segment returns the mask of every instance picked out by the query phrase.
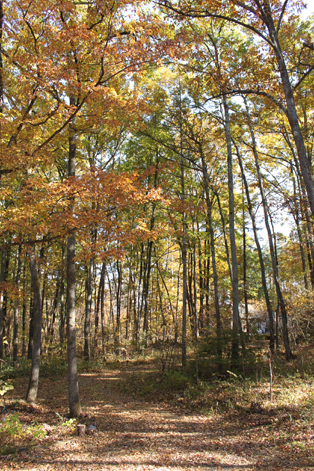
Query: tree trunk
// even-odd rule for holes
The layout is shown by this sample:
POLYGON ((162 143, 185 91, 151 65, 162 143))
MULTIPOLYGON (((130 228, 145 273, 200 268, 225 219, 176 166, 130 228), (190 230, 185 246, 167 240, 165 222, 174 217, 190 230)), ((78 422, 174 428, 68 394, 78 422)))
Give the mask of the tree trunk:
MULTIPOLYGON (((105 269, 106 265, 104 261, 101 269, 100 282, 99 280, 98 292, 96 301, 95 316, 95 338, 94 345, 95 343, 95 348, 97 348, 98 341, 99 321, 99 315, 101 303, 101 299, 103 290, 105 275, 105 269)), ((101 330, 103 330, 102 327, 102 319, 101 322, 101 330)))
POLYGON ((298 160, 296 155, 295 150, 290 140, 289 134, 286 128, 283 133, 283 136, 287 143, 291 151, 295 165, 294 171, 295 173, 298 185, 298 190, 300 201, 300 208, 303 219, 306 221, 307 234, 306 237, 308 253, 308 260, 310 272, 310 276, 312 288, 314 288, 314 246, 312 240, 312 228, 309 214, 307 205, 305 204, 306 198, 306 191, 304 187, 304 183, 300 169, 298 160))
MULTIPOLYGON (((79 396, 78 376, 76 350, 76 318, 75 295, 75 232, 74 231, 68 236, 67 243, 67 348, 68 370, 68 391, 70 415, 72 417, 78 417, 81 413, 81 408, 79 396)), ((69 128, 70 135, 69 138, 69 151, 68 174, 70 178, 75 176, 76 141, 76 135, 73 121, 69 128)), ((72 210, 74 205, 74 199, 72 196, 69 203, 72 210)), ((75 100, 71 95, 70 100, 70 105, 75 106, 75 100)))
POLYGON ((84 335, 84 356, 85 360, 89 361, 90 357, 90 325, 91 317, 92 295, 93 288, 94 266, 94 260, 91 259, 87 270, 86 281, 86 305, 85 312, 84 335))
MULTIPOLYGON (((17 362, 18 350, 18 322, 19 302, 19 298, 17 298, 14 303, 13 322, 14 322, 13 331, 13 362, 17 362)), ((18 253, 18 263, 16 277, 16 286, 18 295, 19 295, 20 289, 21 267, 22 264, 21 259, 21 247, 19 244, 18 253)))
MULTIPOLYGON (((182 260, 183 278, 182 307, 182 367, 186 366, 187 360, 186 341, 187 325, 186 327, 187 315, 187 233, 186 214, 184 206, 186 201, 185 192, 185 183, 184 160, 183 140, 182 117, 182 112, 180 109, 180 158, 181 180, 181 191, 182 213, 182 260)), ((180 107, 181 105, 181 95, 180 97, 180 107)))
MULTIPOLYGON (((204 266, 202 258, 202 252, 207 257, 206 239, 204 242, 204 249, 203 249, 200 236, 199 235, 197 240, 198 244, 198 259, 199 281, 199 304, 200 304, 198 316, 199 322, 199 333, 200 337, 203 333, 205 324, 204 321, 204 295, 205 289, 204 285, 205 277, 205 273, 204 266)), ((198 235, 200 232, 199 222, 197 225, 198 235)), ((206 263, 206 258, 204 258, 204 262, 206 263)))
POLYGON ((36 401, 38 389, 41 346, 42 313, 41 291, 40 280, 35 254, 35 247, 34 245, 29 256, 30 262, 30 269, 33 292, 33 322, 34 328, 32 352, 32 360, 31 371, 26 400, 27 402, 32 403, 36 401))
POLYGON ((214 300, 215 306, 216 324, 217 346, 217 355, 219 362, 218 366, 219 370, 221 369, 222 349, 221 340, 220 342, 221 336, 222 326, 220 312, 219 297, 218 276, 216 263, 215 240, 213 224, 212 217, 212 201, 210 197, 209 186, 209 179, 208 175, 207 166, 203 152, 201 151, 202 169, 206 203, 207 207, 207 212, 208 228, 210 236, 210 243, 212 266, 214 286, 214 300))
POLYGON ((136 339, 137 347, 139 350, 141 336, 141 332, 142 310, 142 298, 140 294, 141 292, 141 287, 143 275, 143 266, 144 248, 144 244, 142 241, 141 246, 140 266, 139 277, 138 286, 137 307, 137 316, 136 335, 136 339))
MULTIPOLYGON (((196 284, 197 280, 196 273, 196 244, 195 239, 194 237, 193 248, 193 253, 191 259, 192 259, 193 273, 192 271, 193 283, 193 303, 195 332, 195 339, 197 342, 199 335, 199 322, 198 318, 197 299, 197 289, 196 284)), ((192 223, 193 234, 195 234, 195 219, 193 216, 193 225, 192 223)))
POLYGON ((248 207, 249 212, 252 224, 253 231, 255 243, 257 248, 259 258, 262 282, 265 300, 268 314, 270 335, 270 348, 271 352, 274 352, 274 324, 273 313, 269 296, 267 285, 265 268, 262 251, 258 236, 258 230, 256 225, 255 214, 251 201, 248 185, 243 166, 241 155, 238 148, 234 143, 237 153, 239 164, 241 170, 242 178, 244 184, 248 207))
POLYGON ((105 294, 105 262, 103 265, 104 274, 101 286, 100 303, 101 321, 101 325, 102 345, 102 353, 104 356, 106 352, 105 343, 105 319, 104 310, 105 298, 104 300, 105 294))
POLYGON ((33 305, 34 304, 33 300, 33 296, 31 296, 29 310, 29 326, 28 345, 28 359, 31 360, 32 358, 33 343, 34 331, 34 325, 33 314, 34 310, 33 305))
MULTIPOLYGON (((259 161, 256 142, 254 132, 248 115, 248 123, 252 141, 252 148, 255 161, 257 175, 259 188, 261 197, 264 214, 265 225, 268 237, 270 254, 271 258, 274 282, 282 316, 283 328, 283 336, 287 360, 294 357, 291 351, 288 333, 287 314, 285 302, 282 293, 278 278, 278 274, 277 263, 273 240, 272 234, 270 226, 269 221, 268 207, 262 183, 259 161)), ((246 100, 244 100, 246 105, 247 108, 246 100)), ((248 107, 247 112, 248 114, 248 107)))
POLYGON ((63 241, 62 244, 62 267, 61 271, 60 288, 60 322, 59 329, 60 345, 62 348, 64 340, 65 314, 65 302, 64 298, 65 288, 65 281, 64 283, 65 275, 65 245, 63 241))
MULTIPOLYGON (((9 308, 9 299, 8 292, 9 291, 5 290, 3 300, 3 335, 7 341, 5 345, 5 354, 7 357, 10 353, 10 349, 9 340, 11 336, 11 326, 10 317, 8 316, 9 308)), ((9 236, 8 241, 9 245, 6 252, 5 268, 4 277, 4 282, 8 281, 10 263, 11 259, 11 247, 10 243, 11 239, 11 236, 9 236)))
POLYGON ((60 273, 58 273, 58 278, 56 283, 56 287, 54 297, 52 303, 52 317, 51 322, 49 328, 49 337, 48 341, 52 344, 54 340, 55 323, 58 305, 58 301, 60 288, 60 273))
POLYGON ((120 344, 120 328, 121 306, 121 300, 122 278, 122 267, 119 261, 117 261, 117 270, 118 276, 116 290, 116 321, 114 339, 115 348, 118 348, 120 344))
POLYGON ((232 274, 232 293, 233 315, 233 331, 232 354, 233 361, 237 361, 239 353, 239 335, 241 332, 241 324, 239 312, 239 302, 238 279, 238 267, 235 234, 234 194, 233 185, 232 151, 231 140, 230 125, 229 110, 226 97, 227 96, 223 95, 223 101, 225 125, 225 131, 227 147, 228 169, 228 181, 229 203, 229 223, 230 245, 231 252, 232 274))
POLYGON ((24 294, 23 298, 22 315, 22 356, 23 358, 26 354, 26 310, 27 308, 25 296, 26 278, 25 279, 26 272, 25 274, 26 268, 26 264, 24 260, 23 269, 23 290, 24 294))
POLYGON ((4 334, 3 336, 4 326, 3 306, 4 300, 4 290, 2 286, 4 282, 5 278, 5 271, 6 251, 6 247, 5 245, 6 241, 4 238, 3 244, 2 255, 1 259, 0 280, 0 359, 3 359, 4 352, 3 349, 3 340, 4 334))
POLYGON ((308 282, 307 275, 306 260, 305 256, 303 236, 302 231, 300 225, 300 215, 299 211, 296 185, 295 178, 292 170, 291 174, 292 174, 293 185, 294 191, 294 208, 291 208, 293 217, 296 225, 299 242, 300 253, 301 257, 302 266, 304 282, 304 286, 307 291, 308 287, 308 282))
POLYGON ((247 266, 246 245, 246 231, 245 210, 244 205, 243 184, 242 186, 242 203, 243 209, 242 213, 243 223, 243 252, 242 256, 243 260, 243 295, 245 310, 246 328, 246 332, 248 336, 250 328, 249 326, 248 309, 248 298, 247 277, 247 266))
POLYGON ((277 60, 287 107, 287 115, 297 152, 303 179, 305 185, 312 214, 314 217, 314 185, 310 167, 304 141, 300 126, 295 104, 293 92, 284 56, 282 52, 277 30, 274 24, 271 10, 268 2, 267 1, 263 14, 263 20, 269 32, 270 37, 273 43, 273 49, 276 55, 277 60))
POLYGON ((231 284, 232 282, 232 269, 231 265, 229 249, 227 237, 226 232, 226 226, 224 217, 221 205, 219 193, 218 191, 214 191, 215 196, 216 196, 222 225, 222 229, 223 233, 224 241, 225 248, 227 260, 229 270, 230 278, 231 284))

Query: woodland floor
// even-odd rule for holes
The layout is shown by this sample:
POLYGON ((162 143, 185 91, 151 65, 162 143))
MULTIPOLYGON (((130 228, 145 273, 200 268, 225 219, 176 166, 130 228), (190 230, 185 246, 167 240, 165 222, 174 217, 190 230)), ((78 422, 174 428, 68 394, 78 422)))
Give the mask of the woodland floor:
POLYGON ((207 413, 189 409, 188 403, 173 402, 153 392, 145 398, 135 393, 136 389, 128 386, 144 380, 150 365, 124 362, 114 368, 105 366, 102 371, 80 374, 80 393, 84 414, 81 423, 96 425, 97 430, 80 439, 76 432, 76 424, 66 419, 62 426, 60 416, 67 417, 67 386, 65 377, 41 378, 37 406, 29 406, 23 400, 27 385, 27 378, 15 380, 15 389, 7 395, 5 411, 0 417, 16 413, 25 428, 30 424, 46 424, 47 435, 32 441, 23 436, 15 444, 15 453, 0 457, 0 469, 4 471, 13 469, 26 470, 131 470, 231 470, 302 470, 314 468, 314 424, 303 423, 301 411, 292 407, 280 409, 266 407, 259 410, 242 410, 238 408, 223 412, 207 413))

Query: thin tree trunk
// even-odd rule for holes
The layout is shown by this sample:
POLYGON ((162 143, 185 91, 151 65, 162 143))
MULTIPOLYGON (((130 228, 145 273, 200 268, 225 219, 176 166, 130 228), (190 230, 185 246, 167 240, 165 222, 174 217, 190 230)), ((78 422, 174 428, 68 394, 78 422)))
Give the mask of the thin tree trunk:
MULTIPOLYGON (((70 416, 75 418, 81 414, 81 408, 79 396, 78 376, 76 350, 76 318, 75 295, 76 282, 75 279, 75 233, 74 231, 68 236, 67 243, 67 348, 68 370, 68 389, 70 416)), ((69 138, 69 151, 68 174, 70 178, 75 176, 76 142, 76 135, 74 123, 72 122, 69 128, 70 135, 69 138)), ((72 95, 70 98, 70 105, 75 106, 76 102, 72 95)), ((69 203, 73 211, 74 199, 72 196, 69 203)))
POLYGON ((3 348, 4 326, 3 304, 4 302, 4 290, 2 284, 4 283, 5 277, 5 271, 6 251, 6 247, 5 245, 6 241, 4 238, 3 244, 2 255, 1 259, 0 280, 0 359, 3 359, 3 355, 4 353, 3 348))
POLYGON ((32 358, 33 343, 34 329, 34 323, 33 314, 34 310, 33 306, 34 304, 33 299, 33 295, 30 300, 29 313, 29 326, 28 345, 28 359, 31 360, 32 358))
POLYGON ((223 96, 223 102, 225 125, 225 131, 227 148, 228 168, 228 181, 229 203, 229 224, 230 246, 231 252, 232 274, 232 293, 233 315, 233 331, 232 354, 233 361, 236 361, 239 354, 239 335, 241 332, 241 324, 239 310, 239 301, 238 278, 238 268, 236 244, 235 233, 234 195, 233 184, 232 151, 230 125, 229 110, 225 94, 223 96))
POLYGON ((195 338, 195 325, 194 306, 192 288, 192 274, 193 266, 192 268, 193 263, 192 258, 193 260, 193 254, 189 253, 187 257, 188 261, 187 276, 187 296, 188 308, 188 312, 190 323, 192 336, 195 338))
POLYGON ((49 341, 52 345, 54 338, 54 329, 57 311, 58 306, 58 302, 60 287, 60 274, 58 274, 58 278, 57 280, 55 292, 52 304, 52 316, 51 323, 49 329, 49 341))
MULTIPOLYGON (((14 303, 14 307, 13 320, 14 324, 13 329, 13 362, 17 362, 18 350, 18 324, 19 302, 19 298, 17 298, 14 303)), ((18 263, 16 277, 16 286, 18 295, 19 295, 20 289, 21 267, 22 269, 21 254, 21 247, 19 244, 18 253, 18 263)))
POLYGON ((104 308, 105 284, 105 263, 104 266, 104 275, 102 281, 101 287, 100 302, 101 322, 102 345, 102 353, 104 356, 106 352, 105 343, 105 323, 104 308))
POLYGON ((90 325, 91 317, 92 295, 93 286, 94 268, 94 260, 91 259, 87 270, 86 283, 86 307, 85 312, 84 335, 84 356, 85 360, 89 361, 90 357, 90 325))
POLYGON ((257 248, 259 258, 262 282, 264 294, 268 315, 269 322, 270 340, 270 348, 271 352, 274 352, 274 324, 273 313, 269 296, 267 285, 266 275, 265 268, 262 251, 258 236, 258 231, 256 223, 254 210, 252 204, 247 181, 245 174, 243 165, 241 155, 238 148, 234 142, 237 153, 239 165, 241 170, 242 178, 244 185, 248 207, 249 212, 252 224, 253 231, 255 243, 257 248))
MULTIPOLYGON (((42 287, 42 295, 41 293, 42 307, 41 305, 42 314, 44 315, 45 296, 46 288, 46 279, 47 273, 44 273, 42 287)), ((43 322, 43 330, 46 331, 48 337, 49 333, 49 311, 50 310, 46 309, 46 322, 47 323, 43 322)), ((44 257, 40 256, 40 259, 43 260, 43 258, 44 257)))
POLYGON ((227 260, 229 270, 230 278, 231 284, 232 282, 232 269, 231 265, 229 249, 227 237, 226 232, 226 227, 225 220, 222 209, 221 205, 220 198, 218 191, 215 191, 214 193, 217 199, 218 207, 222 225, 222 229, 223 233, 224 241, 225 248, 227 260))
MULTIPOLYGON (((198 316, 197 301, 196 272, 196 243, 194 239, 194 241, 192 258, 193 264, 193 292, 194 298, 193 302, 194 308, 194 315, 195 335, 195 339, 197 342, 199 335, 199 325, 198 316)), ((193 234, 195 234, 195 222, 193 217, 193 223, 192 227, 193 231, 193 234)))
MULTIPOLYGON (((198 247, 198 259, 199 281, 199 304, 200 304, 198 316, 199 322, 199 333, 200 337, 203 334, 204 330, 204 278, 202 258, 202 245, 200 235, 200 230, 199 223, 197 223, 198 239, 197 237, 198 247)), ((204 251, 203 251, 205 256, 207 255, 206 248, 206 242, 205 240, 204 247, 204 251)))
POLYGON ((121 299, 122 277, 122 269, 121 265, 118 260, 117 263, 117 269, 118 277, 117 281, 116 298, 116 323, 114 339, 115 344, 115 348, 118 348, 120 344, 120 328, 121 306, 121 299))
POLYGON ((105 262, 103 262, 101 270, 100 281, 99 280, 98 292, 96 301, 95 318, 95 348, 97 348, 98 339, 99 323, 99 316, 101 300, 102 292, 104 283, 105 273, 105 266, 106 268, 105 262))
POLYGON ((243 257, 242 255, 243 261, 243 294, 245 311, 246 325, 246 332, 248 336, 250 328, 249 326, 248 307, 248 298, 247 277, 247 266, 246 245, 246 229, 245 212, 244 205, 243 184, 242 186, 242 198, 243 212, 242 216, 243 220, 243 257))
MULTIPOLYGON (((9 309, 9 301, 8 292, 9 291, 5 290, 3 300, 3 335, 7 341, 5 345, 5 354, 8 356, 10 353, 10 349, 9 340, 11 336, 10 334, 11 324, 10 319, 8 315, 9 309)), ((5 283, 8 279, 10 262, 11 260, 11 247, 9 244, 6 254, 5 266, 4 279, 5 283)), ((11 237, 10 235, 8 241, 10 244, 11 237)))
POLYGON ((221 358, 222 354, 221 347, 219 339, 221 338, 222 326, 221 318, 220 313, 219 296, 218 277, 216 262, 215 240, 214 233, 212 218, 212 203, 210 200, 207 208, 207 212, 208 222, 210 237, 211 255, 213 276, 214 286, 214 301, 215 305, 216 325, 216 329, 218 341, 218 348, 217 352, 218 354, 218 358, 221 358))
POLYGON ((112 326, 114 329, 114 322, 113 303, 113 294, 112 289, 111 282, 107 268, 106 269, 108 283, 109 293, 109 325, 111 320, 112 326))
POLYGON ((60 290, 60 322, 59 329, 60 345, 62 348, 64 340, 65 314, 65 301, 64 297, 65 289, 65 281, 64 283, 65 275, 65 266, 66 262, 65 257, 65 245, 62 241, 62 267, 61 271, 60 290))
POLYGON ((24 295, 23 297, 22 316, 22 356, 23 358, 26 354, 26 308, 27 310, 25 295, 26 279, 25 274, 26 276, 26 263, 24 260, 23 269, 23 291, 24 295))
MULTIPOLYGON (((182 112, 180 109, 180 157, 181 179, 181 191, 182 213, 182 264, 183 274, 182 311, 182 367, 186 366, 187 360, 187 350, 186 341, 187 327, 186 323, 187 319, 187 231, 186 214, 184 206, 186 201, 185 190, 184 158, 183 141, 182 116, 182 112)), ((180 108, 181 106, 181 95, 180 97, 180 108)))
POLYGON ((33 292, 33 320, 34 330, 32 352, 32 360, 31 371, 27 394, 26 401, 30 403, 34 403, 37 397, 39 378, 40 359, 41 349, 41 340, 42 318, 42 313, 41 290, 39 273, 35 255, 35 248, 34 245, 29 256, 30 262, 30 269, 33 292))
MULTIPOLYGON (((180 286, 180 276, 182 260, 180 259, 178 270, 177 282, 176 299, 175 320, 176 318, 176 328, 178 325, 178 314, 179 304, 180 286)), ((175 343, 177 343, 178 337, 178 329, 177 327, 175 334, 175 343)))
POLYGON ((218 276, 216 262, 215 240, 213 224, 212 217, 212 201, 210 197, 209 186, 209 180, 206 161, 201 148, 202 171, 203 173, 203 179, 207 209, 207 213, 208 227, 210 238, 210 243, 212 266, 214 286, 214 298, 215 308, 216 324, 217 346, 217 356, 219 360, 218 368, 221 369, 222 349, 221 340, 220 342, 221 337, 222 325, 220 313, 219 296, 218 276))
MULTIPOLYGON (((252 141, 252 148, 255 161, 257 175, 258 179, 258 183, 260 192, 264 214, 265 225, 268 236, 269 246, 272 265, 274 282, 275 283, 276 291, 280 306, 282 316, 283 328, 283 337, 287 359, 293 358, 293 355, 291 351, 288 332, 287 315, 286 307, 279 282, 278 277, 278 273, 276 257, 273 240, 272 234, 270 226, 269 221, 268 207, 262 183, 259 161, 256 142, 254 133, 249 117, 248 107, 247 109, 248 119, 248 123, 252 141)), ((247 107, 246 99, 244 99, 246 106, 247 107)))
POLYGON ((171 313, 172 315, 172 319, 174 324, 176 323, 175 314, 173 310, 172 302, 171 301, 171 297, 165 280, 162 274, 161 268, 160 267, 158 262, 157 260, 156 264, 159 276, 160 276, 163 285, 167 294, 169 304, 171 313))
MULTIPOLYGON (((143 326, 143 330, 147 335, 148 327, 148 304, 149 286, 150 282, 151 266, 152 249, 153 245, 153 242, 154 241, 150 240, 148 241, 147 254, 146 271, 143 285, 144 295, 144 309, 143 326)), ((152 216, 151 223, 151 229, 149 230, 152 230, 154 226, 154 216, 152 216)))
POLYGON ((296 226, 298 235, 300 251, 302 266, 304 282, 304 286, 307 291, 308 287, 307 272, 306 265, 306 261, 304 249, 304 245, 302 231, 300 225, 300 217, 298 205, 297 201, 297 197, 296 184, 295 179, 293 173, 293 169, 292 172, 292 176, 294 191, 294 207, 292 210, 293 216, 296 226))

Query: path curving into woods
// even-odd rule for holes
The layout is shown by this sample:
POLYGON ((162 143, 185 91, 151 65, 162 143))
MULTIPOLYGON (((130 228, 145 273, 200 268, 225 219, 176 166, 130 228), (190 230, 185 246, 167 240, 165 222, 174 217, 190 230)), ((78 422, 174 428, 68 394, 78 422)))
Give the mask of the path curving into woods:
MULTIPOLYGON (((37 406, 32 407, 25 404, 16 405, 16 412, 21 413, 21 421, 25 423, 46 423, 49 428, 49 434, 36 445, 21 446, 14 455, 0 457, 0 469, 4 471, 15 469, 34 471, 45 470, 88 470, 92 471, 101 470, 117 471, 122 470, 155 470, 162 471, 205 470, 250 471, 262 469, 273 470, 302 470, 314 468, 314 462, 309 454, 301 459, 279 443, 271 428, 272 421, 266 416, 250 416, 250 421, 238 415, 206 415, 200 412, 190 412, 182 408, 173 406, 152 394, 152 399, 148 401, 140 397, 135 397, 120 385, 138 381, 141 366, 123 364, 120 369, 105 369, 101 372, 80 374, 80 391, 83 410, 86 415, 83 422, 96 424, 97 431, 80 438, 66 425, 62 426, 56 413, 66 416, 67 410, 67 387, 65 378, 41 379, 37 406)), ((27 379, 16 382, 13 398, 22 400, 27 386, 27 379)))

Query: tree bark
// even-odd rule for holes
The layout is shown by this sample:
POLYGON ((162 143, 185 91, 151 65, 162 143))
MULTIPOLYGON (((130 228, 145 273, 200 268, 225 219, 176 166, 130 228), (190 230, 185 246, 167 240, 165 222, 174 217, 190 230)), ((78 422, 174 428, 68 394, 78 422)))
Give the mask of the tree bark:
POLYGON ((94 261, 95 260, 91 259, 87 270, 86 279, 86 301, 85 312, 84 335, 84 356, 85 360, 89 361, 90 357, 90 326, 91 318, 92 296, 93 287, 94 267, 94 261))
POLYGON ((115 348, 118 348, 120 344, 120 328, 121 306, 121 302, 122 280, 122 268, 121 264, 118 260, 117 263, 117 273, 118 275, 116 289, 116 322, 115 327, 114 340, 115 348))
POLYGON ((142 241, 141 246, 140 266, 139 277, 138 286, 137 307, 136 331, 136 339, 137 349, 139 349, 140 345, 141 333, 142 311, 142 298, 140 294, 141 293, 141 289, 143 274, 143 266, 144 248, 144 244, 142 241))
POLYGON ((232 151, 230 125, 229 110, 225 94, 223 96, 223 102, 225 126, 225 131, 227 148, 228 170, 228 181, 229 203, 229 224, 230 246, 231 252, 232 274, 232 293, 233 315, 233 331, 232 354, 233 361, 236 361, 239 354, 239 335, 241 332, 241 324, 239 310, 239 301, 238 278, 238 268, 236 244, 235 234, 234 193, 233 184, 232 151))
POLYGON ((65 288, 65 266, 66 262, 65 257, 65 245, 63 241, 62 244, 62 266, 61 270, 60 289, 60 322, 59 329, 60 345, 62 348, 64 340, 65 320, 65 302, 64 298, 65 288))
MULTIPOLYGON (((14 305, 13 320, 14 324, 13 329, 13 362, 17 362, 18 350, 18 323, 19 303, 19 299, 18 297, 15 301, 14 305)), ((20 289, 21 267, 22 269, 21 254, 21 247, 19 244, 18 253, 18 263, 16 277, 16 286, 18 295, 19 295, 20 289)))
POLYGON ((42 318, 42 313, 41 290, 39 273, 35 255, 35 246, 33 246, 29 258, 32 287, 33 289, 33 324, 34 328, 32 352, 32 360, 31 371, 27 394, 26 401, 30 403, 34 403, 37 397, 39 378, 40 359, 41 349, 41 340, 42 318))
POLYGON ((24 291, 22 310, 22 356, 23 358, 26 354, 26 310, 27 308, 25 296, 26 279, 25 274, 26 276, 26 263, 24 259, 23 270, 23 293, 24 291))
POLYGON ((53 343, 54 339, 55 323, 58 305, 59 294, 60 288, 60 281, 61 283, 60 277, 60 273, 58 273, 58 279, 57 279, 55 292, 52 303, 52 316, 51 321, 49 327, 49 335, 48 342, 53 343))
POLYGON ((312 240, 312 227, 309 214, 308 207, 304 203, 306 199, 306 191, 304 187, 304 183, 300 169, 299 163, 296 155, 295 150, 290 140, 289 134, 286 128, 283 133, 283 136, 287 143, 291 151, 295 165, 295 168, 292 167, 296 177, 298 185, 298 190, 300 202, 300 210, 303 218, 306 222, 307 233, 306 236, 307 253, 310 272, 310 276, 312 288, 314 288, 314 263, 313 265, 314 257, 314 246, 312 240))
POLYGON ((243 262, 243 295, 245 311, 246 327, 246 334, 249 335, 250 326, 249 325, 248 299, 247 275, 247 261, 246 234, 246 226, 244 201, 243 188, 243 184, 242 186, 242 203, 243 209, 242 213, 243 225, 243 235, 242 233, 243 241, 243 250, 242 254, 243 262))
MULTIPOLYGON (((255 161, 258 182, 262 203, 264 213, 264 217, 265 225, 268 237, 269 247, 272 265, 273 275, 277 295, 280 307, 282 317, 283 329, 283 337, 286 355, 286 359, 290 359, 294 357, 291 351, 290 346, 288 331, 288 327, 286 306, 279 282, 278 278, 278 274, 277 263, 273 240, 272 234, 269 222, 268 207, 263 187, 260 169, 259 160, 257 149, 256 141, 254 131, 250 121, 249 114, 248 117, 248 123, 252 141, 252 149, 255 161)), ((247 105, 245 99, 245 103, 247 107, 247 105)), ((247 112, 248 114, 248 107, 247 112)))
MULTIPOLYGON (((72 417, 78 417, 81 413, 81 409, 79 393, 76 348, 76 317, 75 294, 76 283, 75 276, 75 232, 73 229, 72 232, 68 237, 67 242, 67 349, 68 371, 68 391, 70 415, 72 417)), ((69 150, 68 173, 70 178, 75 176, 76 141, 76 135, 74 123, 72 122, 69 128, 69 150)), ((72 212, 74 209, 74 199, 72 196, 69 202, 72 212)), ((75 106, 75 100, 71 95, 70 100, 70 105, 75 106)))
POLYGON ((229 271, 231 283, 232 283, 232 269, 231 265, 229 249, 227 237, 226 232, 226 227, 225 220, 222 209, 221 204, 219 193, 220 192, 216 191, 214 193, 217 199, 218 207, 222 225, 223 236, 227 260, 229 271))
POLYGON ((33 296, 31 296, 29 310, 29 325, 28 344, 28 359, 31 360, 32 358, 33 340, 34 332, 34 328, 33 311, 34 313, 33 304, 34 304, 33 300, 33 296))
POLYGON ((3 308, 4 298, 4 290, 2 284, 4 283, 5 277, 5 272, 6 250, 6 245, 5 247, 6 240, 4 239, 1 259, 0 280, 0 359, 3 359, 3 353, 4 355, 3 346, 3 340, 4 334, 3 336, 4 324, 3 308))
MULTIPOLYGON (((99 321, 99 315, 101 303, 101 301, 103 294, 103 289, 105 277, 105 269, 106 265, 104 261, 101 269, 100 282, 99 280, 98 292, 96 301, 95 318, 95 348, 97 348, 98 341, 99 321)), ((103 333, 103 329, 102 318, 101 320, 101 329, 103 333)))
POLYGON ((104 356, 106 352, 105 339, 105 315, 104 311, 105 299, 105 272, 106 266, 104 261, 103 266, 103 277, 101 285, 100 302, 101 321, 101 325, 102 345, 102 353, 104 356))
MULTIPOLYGON (((186 366, 187 360, 186 340, 187 328, 186 322, 187 320, 187 231, 186 214, 184 206, 186 201, 185 190, 185 183, 184 160, 183 140, 182 117, 182 110, 180 109, 180 158, 181 180, 181 201, 183 206, 182 213, 182 260, 183 278, 182 307, 182 347, 181 351, 182 355, 182 367, 186 366)), ((180 106, 181 108, 181 95, 180 97, 180 106)))
MULTIPOLYGON (((214 233, 213 223, 212 218, 212 199, 210 198, 209 185, 209 179, 208 175, 207 166, 203 152, 201 151, 202 169, 206 203, 207 207, 207 212, 208 228, 210 236, 210 242, 211 256, 213 276, 214 286, 214 300, 215 306, 216 324, 217 346, 217 355, 219 360, 221 360, 222 356, 221 336, 222 326, 221 318, 220 314, 219 295, 218 276, 216 262, 215 240, 214 233)), ((219 362, 219 369, 221 369, 221 362, 219 362)))
POLYGON ((242 161, 241 155, 237 146, 234 144, 236 148, 238 159, 239 165, 241 170, 242 178, 244 184, 247 202, 253 230, 254 238, 259 258, 261 274, 263 290, 266 304, 269 322, 270 338, 270 350, 274 353, 274 322, 273 313, 269 296, 267 285, 266 275, 265 268, 262 251, 258 236, 258 231, 256 223, 254 210, 252 204, 247 181, 242 161))
POLYGON ((310 167, 302 133, 300 127, 294 99, 293 91, 283 52, 282 51, 277 29, 275 26, 269 2, 268 0, 264 2, 265 7, 263 12, 262 10, 262 18, 269 32, 269 35, 272 41, 274 50, 277 60, 287 107, 287 115, 297 152, 303 179, 305 185, 312 214, 314 217, 314 185, 310 167))

